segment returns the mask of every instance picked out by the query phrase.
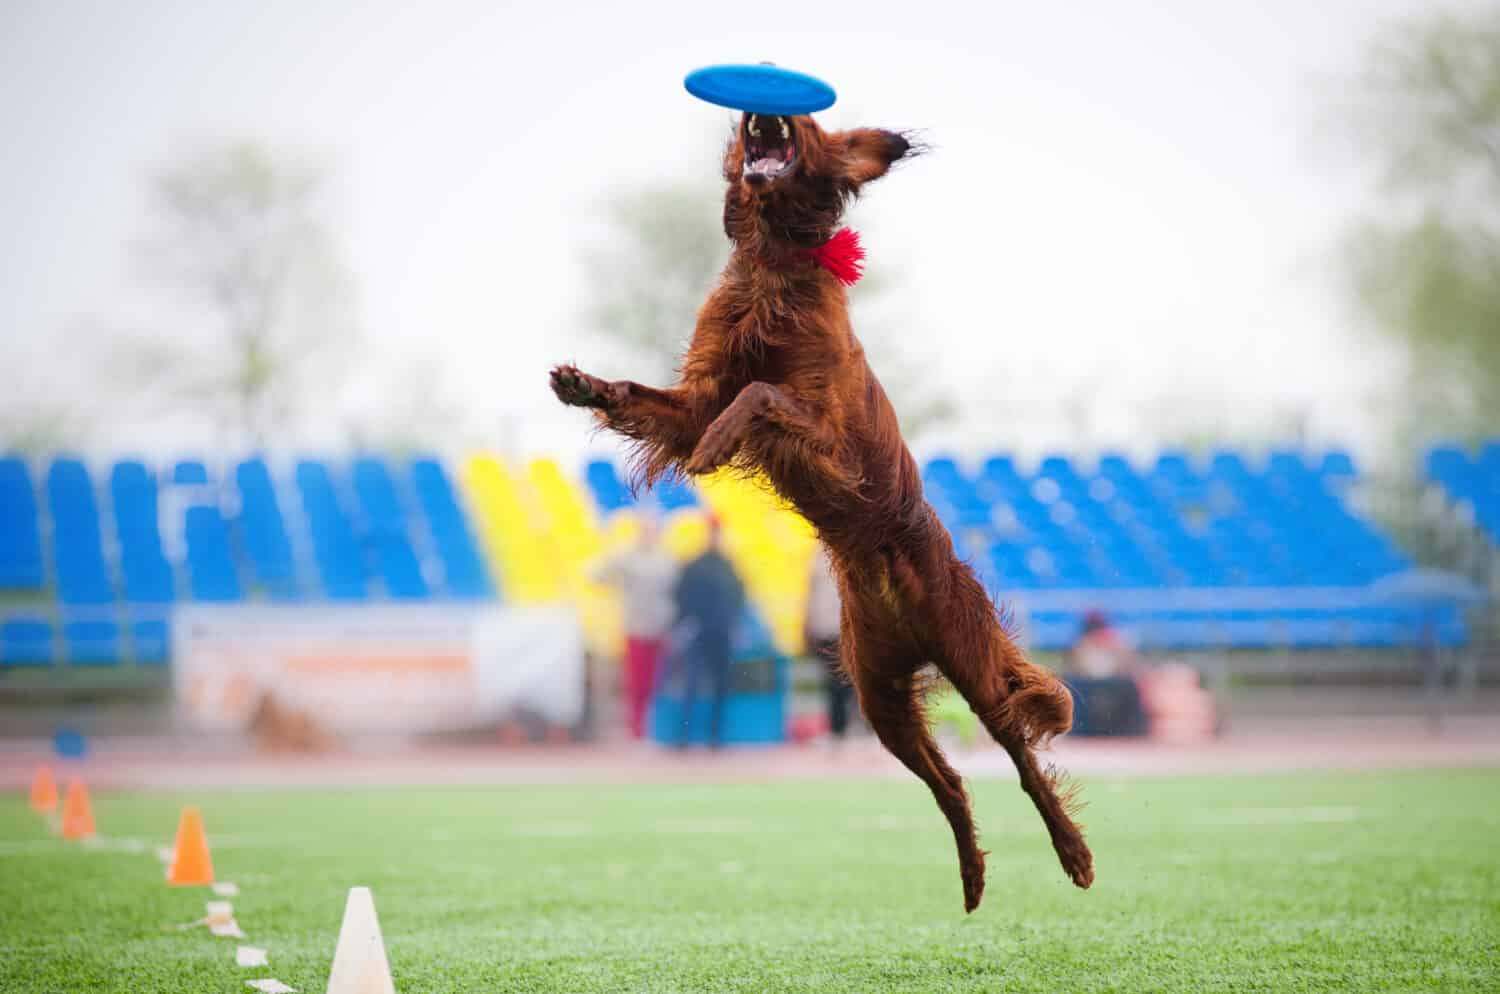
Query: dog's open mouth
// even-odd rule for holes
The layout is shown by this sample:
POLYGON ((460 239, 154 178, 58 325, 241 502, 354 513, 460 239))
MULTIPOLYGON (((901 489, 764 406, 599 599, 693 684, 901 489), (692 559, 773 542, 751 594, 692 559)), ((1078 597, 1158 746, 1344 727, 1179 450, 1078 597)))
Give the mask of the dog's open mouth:
POLYGON ((743 122, 744 157, 743 176, 753 181, 773 180, 789 171, 795 162, 795 145, 791 123, 785 116, 747 114, 743 122))

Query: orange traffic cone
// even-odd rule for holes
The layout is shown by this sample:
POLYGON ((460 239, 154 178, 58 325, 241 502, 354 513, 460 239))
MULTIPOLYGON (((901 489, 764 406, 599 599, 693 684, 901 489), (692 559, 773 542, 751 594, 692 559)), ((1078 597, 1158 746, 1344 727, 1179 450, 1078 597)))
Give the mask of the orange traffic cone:
POLYGON ((89 797, 86 786, 80 778, 74 777, 68 783, 63 807, 62 834, 64 839, 74 840, 94 837, 96 833, 89 797))
POLYGON ((174 846, 173 858, 167 873, 168 884, 175 886, 195 886, 213 884, 214 877, 210 854, 199 809, 194 806, 185 806, 182 812, 174 846))
POLYGON ((45 814, 55 811, 58 806, 59 800, 57 785, 52 770, 47 765, 40 765, 36 769, 30 791, 30 806, 36 812, 45 814))

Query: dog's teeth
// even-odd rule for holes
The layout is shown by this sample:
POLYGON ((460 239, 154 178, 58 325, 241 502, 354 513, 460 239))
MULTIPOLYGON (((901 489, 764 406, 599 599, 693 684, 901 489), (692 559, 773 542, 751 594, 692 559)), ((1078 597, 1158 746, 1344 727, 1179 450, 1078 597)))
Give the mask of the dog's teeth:
POLYGON ((789 127, 787 121, 783 118, 779 118, 781 136, 785 141, 789 136, 789 127))
POLYGON ((759 137, 760 132, 757 126, 757 116, 752 114, 749 120, 747 129, 749 134, 753 137, 759 137))

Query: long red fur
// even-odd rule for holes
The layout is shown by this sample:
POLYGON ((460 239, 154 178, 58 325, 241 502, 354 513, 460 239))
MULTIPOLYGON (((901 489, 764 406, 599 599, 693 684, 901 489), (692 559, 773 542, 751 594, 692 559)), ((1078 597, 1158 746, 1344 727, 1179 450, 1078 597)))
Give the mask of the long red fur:
POLYGON ((1021 785, 1040 813, 1065 872, 1082 888, 1093 881, 1092 855, 1071 815, 1075 805, 1054 771, 1039 767, 1034 749, 1072 725, 1072 697, 1051 672, 1030 662, 1006 630, 993 602, 970 568, 956 557, 950 536, 924 497, 918 467, 902 439, 897 418, 850 325, 843 281, 813 258, 836 234, 847 202, 897 161, 918 151, 903 134, 872 128, 826 134, 810 116, 788 118, 796 152, 792 167, 776 179, 743 175, 745 126, 743 118, 726 151, 724 228, 734 247, 722 279, 703 306, 676 385, 665 389, 597 378, 568 365, 552 369, 551 389, 566 404, 592 408, 599 424, 633 440, 637 483, 651 483, 673 470, 702 475, 724 466, 763 475, 811 522, 830 551, 843 603, 839 654, 867 718, 885 747, 928 785, 956 838, 966 911, 977 907, 984 889, 984 861, 964 784, 932 738, 923 711, 923 672, 933 665, 961 694, 1017 767, 1021 785))

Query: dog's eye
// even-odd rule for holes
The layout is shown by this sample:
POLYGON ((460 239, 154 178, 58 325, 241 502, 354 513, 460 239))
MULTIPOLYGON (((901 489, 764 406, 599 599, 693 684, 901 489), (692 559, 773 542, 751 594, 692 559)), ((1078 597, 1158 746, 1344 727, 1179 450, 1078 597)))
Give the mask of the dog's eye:
POLYGON ((789 129, 788 122, 783 118, 778 118, 779 124, 780 124, 781 136, 783 140, 789 138, 789 129))
POLYGON ((757 119, 756 115, 751 115, 748 122, 747 131, 753 137, 759 137, 760 133, 759 129, 757 126, 757 119))

